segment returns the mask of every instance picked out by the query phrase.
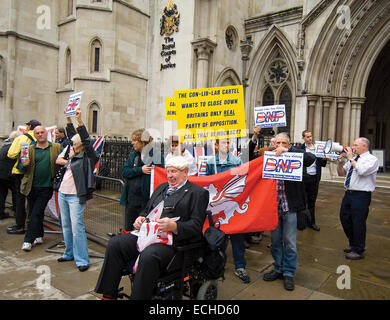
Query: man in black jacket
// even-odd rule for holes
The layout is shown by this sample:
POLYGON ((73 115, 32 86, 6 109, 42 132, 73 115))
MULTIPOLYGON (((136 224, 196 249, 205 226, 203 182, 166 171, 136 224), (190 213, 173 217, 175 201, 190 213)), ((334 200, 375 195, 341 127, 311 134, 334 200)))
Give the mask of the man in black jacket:
MULTIPOLYGON (((307 206, 310 212, 311 217, 310 226, 314 231, 320 231, 320 229, 317 225, 315 221, 315 203, 317 198, 319 185, 321 178, 321 168, 326 166, 327 162, 327 159, 321 158, 316 158, 313 164, 306 168, 305 167, 304 173, 303 180, 305 187, 307 206)), ((313 144, 312 132, 305 130, 302 132, 302 136, 304 143, 297 148, 310 153, 315 154, 315 147, 313 144)))
POLYGON ((8 193, 8 189, 11 189, 12 193, 13 210, 15 211, 16 199, 16 192, 12 178, 12 169, 17 159, 11 159, 6 156, 14 138, 19 134, 15 131, 10 134, 8 139, 5 140, 0 149, 0 220, 8 218, 9 214, 4 211, 6 198, 8 193))
POLYGON ((156 188, 146 206, 134 223, 134 228, 139 229, 145 221, 148 214, 162 202, 164 202, 164 208, 158 223, 160 232, 173 232, 173 246, 157 243, 147 246, 140 254, 137 249, 137 237, 130 233, 120 235, 111 239, 107 246, 104 263, 94 292, 103 293, 103 299, 116 299, 123 268, 127 267, 130 261, 134 260, 139 256, 138 266, 132 289, 132 299, 141 300, 151 299, 154 287, 161 272, 165 269, 175 253, 175 246, 198 241, 202 236, 202 229, 209 200, 209 195, 208 191, 188 181, 188 161, 183 157, 178 156, 170 158, 166 165, 168 182, 162 184, 156 188), (181 218, 176 221, 171 218, 181 218))
MULTIPOLYGON (((294 275, 296 271, 298 260, 298 256, 296 244, 297 216, 297 212, 306 208, 304 184, 298 181, 277 180, 277 194, 279 222, 277 228, 271 232, 271 253, 274 259, 274 268, 271 272, 264 274, 263 280, 268 281, 273 281, 277 279, 284 279, 284 286, 286 290, 294 290, 294 275)), ((312 153, 307 153, 301 150, 291 146, 290 139, 287 133, 279 133, 276 137, 276 148, 274 151, 277 157, 285 152, 304 153, 303 167, 308 167, 315 161, 315 157, 312 153)))

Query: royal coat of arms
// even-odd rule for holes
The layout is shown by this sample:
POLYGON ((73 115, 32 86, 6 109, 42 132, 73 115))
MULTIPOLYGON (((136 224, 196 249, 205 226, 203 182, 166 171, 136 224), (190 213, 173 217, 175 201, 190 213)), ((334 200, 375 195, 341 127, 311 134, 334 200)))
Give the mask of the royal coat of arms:
POLYGON ((168 0, 168 6, 164 8, 163 14, 160 21, 160 36, 164 35, 164 34, 168 36, 172 34, 173 32, 178 31, 178 28, 180 20, 180 13, 178 12, 176 4, 173 4, 172 0, 168 0))

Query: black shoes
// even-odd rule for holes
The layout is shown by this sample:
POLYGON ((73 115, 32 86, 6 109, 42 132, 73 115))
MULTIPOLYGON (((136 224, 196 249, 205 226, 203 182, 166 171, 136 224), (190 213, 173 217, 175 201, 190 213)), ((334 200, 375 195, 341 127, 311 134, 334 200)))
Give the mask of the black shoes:
POLYGON ((316 224, 312 224, 310 227, 314 230, 316 231, 320 231, 320 229, 316 224))
POLYGON ((7 228, 7 233, 10 234, 24 234, 25 232, 24 226, 20 226, 14 225, 7 228))
POLYGON ((345 256, 346 259, 355 260, 359 260, 364 258, 364 256, 365 255, 361 254, 351 251, 352 252, 347 253, 345 256))
POLYGON ((75 259, 66 259, 62 257, 61 257, 56 260, 59 262, 73 261, 75 259))
POLYGON ((79 266, 78 268, 80 272, 83 272, 89 269, 89 265, 85 265, 83 266, 79 266))
POLYGON ((294 282, 294 278, 290 276, 284 276, 284 288, 289 291, 295 290, 294 289, 295 287, 294 282))
POLYGON ((281 273, 275 272, 273 269, 271 272, 264 274, 263 279, 265 281, 273 281, 278 279, 282 279, 283 278, 283 274, 281 273))
POLYGON ((271 272, 264 274, 263 279, 265 281, 273 281, 279 279, 283 279, 284 281, 284 288, 289 291, 290 291, 294 290, 295 286, 294 281, 294 277, 288 276, 283 276, 283 274, 281 273, 275 272, 273 269, 271 272))
POLYGON ((347 253, 353 252, 352 251, 352 250, 351 246, 348 245, 345 249, 344 247, 344 252, 347 253))

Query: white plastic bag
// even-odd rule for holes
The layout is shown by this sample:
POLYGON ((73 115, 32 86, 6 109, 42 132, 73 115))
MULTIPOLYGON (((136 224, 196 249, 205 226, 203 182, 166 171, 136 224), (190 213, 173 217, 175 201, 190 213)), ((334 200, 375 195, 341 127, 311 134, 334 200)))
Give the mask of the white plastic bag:
MULTIPOLYGON (((163 200, 159 205, 148 214, 147 219, 148 222, 144 222, 138 232, 131 232, 138 236, 137 244, 137 248, 140 253, 147 247, 152 244, 161 243, 161 244, 172 245, 173 241, 173 237, 172 232, 158 232, 158 223, 156 220, 160 219, 164 203, 163 204, 163 200)), ((139 255, 133 267, 133 273, 136 273, 137 267, 138 267, 139 255)), ((176 217, 171 219, 175 221, 180 220, 180 217, 176 217)))

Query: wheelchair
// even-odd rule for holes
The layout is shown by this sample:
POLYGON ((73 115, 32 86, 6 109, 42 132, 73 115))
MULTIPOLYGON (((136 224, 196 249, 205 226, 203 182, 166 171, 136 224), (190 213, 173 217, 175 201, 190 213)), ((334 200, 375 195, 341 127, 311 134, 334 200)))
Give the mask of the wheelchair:
MULTIPOLYGON (((203 258, 206 248, 206 242, 203 240, 196 243, 176 247, 176 252, 168 265, 160 276, 154 289, 154 294, 152 300, 182 300, 183 296, 193 300, 218 300, 219 296, 218 279, 208 279, 202 271, 204 258, 203 258)), ((122 270, 122 276, 128 276, 132 285, 135 275, 131 272, 135 261, 131 261, 126 269, 122 270)), ((123 292, 123 287, 118 289, 118 298, 122 299, 126 298, 130 300, 130 296, 123 292)))

